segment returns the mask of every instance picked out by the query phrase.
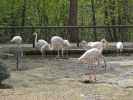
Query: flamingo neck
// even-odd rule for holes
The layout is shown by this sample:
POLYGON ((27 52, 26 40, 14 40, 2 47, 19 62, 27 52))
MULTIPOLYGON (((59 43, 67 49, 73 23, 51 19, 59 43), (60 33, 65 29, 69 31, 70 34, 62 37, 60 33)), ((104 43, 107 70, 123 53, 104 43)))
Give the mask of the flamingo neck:
POLYGON ((49 49, 52 50, 53 50, 53 47, 50 43, 49 45, 49 49))
POLYGON ((37 34, 35 34, 35 42, 34 40, 35 43, 35 47, 37 44, 37 34))

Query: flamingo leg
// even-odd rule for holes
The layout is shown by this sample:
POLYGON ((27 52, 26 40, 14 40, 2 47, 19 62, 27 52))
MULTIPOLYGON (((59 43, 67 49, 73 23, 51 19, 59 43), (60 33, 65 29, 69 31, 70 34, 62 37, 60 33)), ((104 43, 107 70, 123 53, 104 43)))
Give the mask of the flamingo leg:
POLYGON ((17 45, 16 50, 16 69, 18 72, 19 68, 19 47, 17 45))
POLYGON ((117 51, 117 55, 120 56, 121 54, 121 52, 119 48, 117 51))
MULTIPOLYGON (((93 63, 90 67, 89 74, 89 79, 92 81, 96 82, 96 64, 95 66, 94 62, 98 59, 94 57, 93 58, 89 58, 92 63, 93 63)), ((88 67, 89 67, 89 66, 88 65, 88 67)))
POLYGON ((91 82, 93 79, 93 66, 91 66, 90 75, 91 80, 90 78, 91 82))
POLYGON ((121 56, 122 54, 122 50, 120 48, 119 53, 121 56))
MULTIPOLYGON (((93 67, 92 66, 92 71, 93 81, 96 82, 96 69, 97 65, 94 64, 93 67)), ((92 61, 95 61, 92 63, 95 63, 96 60, 98 63, 99 66, 99 62, 100 63, 98 58, 96 57, 92 58, 95 59, 92 61)))
POLYGON ((42 56, 42 57, 47 56, 46 50, 44 50, 41 52, 42 56))
POLYGON ((44 56, 44 52, 45 51, 41 52, 43 58, 44 56))
POLYGON ((46 58, 48 56, 47 51, 46 53, 46 49, 45 52, 46 58))
MULTIPOLYGON (((91 64, 91 67, 89 63, 88 67, 89 71, 88 75, 89 73, 89 80, 92 81, 92 68, 93 68, 91 64)), ((89 56, 88 60, 89 58, 89 62, 91 62, 91 58, 89 56)))
POLYGON ((57 55, 59 58, 59 48, 57 51, 57 55))
POLYGON ((66 49, 66 55, 68 58, 68 49, 66 49))
POLYGON ((64 55, 64 51, 63 53, 64 49, 62 47, 62 58, 64 55))
POLYGON ((104 56, 102 56, 104 62, 105 72, 107 71, 107 64, 104 56))
POLYGON ((20 48, 20 63, 21 67, 23 67, 22 63, 23 51, 21 45, 20 48))
POLYGON ((94 66, 93 69, 93 79, 96 83, 96 66, 94 66))
POLYGON ((93 66, 88 66, 89 68, 89 80, 92 81, 96 81, 96 72, 94 66, 92 65, 93 66))
POLYGON ((91 66, 88 65, 88 70, 89 80, 91 80, 91 66))

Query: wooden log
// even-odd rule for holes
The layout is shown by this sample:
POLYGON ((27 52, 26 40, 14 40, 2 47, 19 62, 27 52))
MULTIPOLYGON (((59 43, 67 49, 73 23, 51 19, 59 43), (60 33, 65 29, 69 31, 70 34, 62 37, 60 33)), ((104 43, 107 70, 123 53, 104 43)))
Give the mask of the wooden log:
MULTIPOLYGON (((24 55, 41 55, 41 52, 40 51, 35 49, 36 48, 23 48, 23 51, 24 55)), ((68 55, 74 54, 75 56, 76 54, 79 55, 83 54, 86 50, 85 49, 81 49, 75 48, 77 49, 72 49, 64 50, 64 53, 66 56, 68 52, 68 55)), ((117 54, 117 50, 114 46, 113 48, 104 49, 103 52, 103 54, 106 54, 104 55, 109 54, 117 54)), ((133 53, 133 48, 124 48, 122 52, 122 54, 129 53, 127 54, 133 53)), ((49 55, 57 55, 57 50, 46 50, 46 54, 49 55)), ((14 54, 15 54, 15 49, 10 49, 9 53, 14 54)))
MULTIPOLYGON (((65 56, 68 52, 68 55, 75 54, 82 54, 87 50, 81 49, 72 49, 68 50, 64 50, 64 51, 65 56)), ((27 55, 41 55, 41 52, 37 50, 30 50, 28 51, 24 51, 24 54, 27 55)), ((117 50, 113 48, 109 48, 111 49, 104 49, 103 54, 117 54, 117 50)), ((129 53, 127 54, 133 53, 133 48, 124 48, 122 52, 121 51, 122 54, 129 53)), ((46 51, 47 55, 57 55, 57 50, 48 50, 46 51)))

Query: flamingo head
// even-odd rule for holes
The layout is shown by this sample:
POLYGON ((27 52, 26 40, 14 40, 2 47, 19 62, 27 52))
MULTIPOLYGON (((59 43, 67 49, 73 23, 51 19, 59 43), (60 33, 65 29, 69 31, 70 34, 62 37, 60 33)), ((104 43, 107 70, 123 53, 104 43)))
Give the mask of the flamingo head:
POLYGON ((64 45, 70 47, 71 45, 69 41, 68 40, 64 40, 64 45))
POLYGON ((87 41, 83 40, 80 42, 83 44, 87 44, 87 41))
POLYGON ((100 41, 103 43, 103 47, 106 48, 110 47, 111 45, 105 38, 100 41))
POLYGON ((37 32, 34 32, 33 35, 36 36, 37 36, 37 32))

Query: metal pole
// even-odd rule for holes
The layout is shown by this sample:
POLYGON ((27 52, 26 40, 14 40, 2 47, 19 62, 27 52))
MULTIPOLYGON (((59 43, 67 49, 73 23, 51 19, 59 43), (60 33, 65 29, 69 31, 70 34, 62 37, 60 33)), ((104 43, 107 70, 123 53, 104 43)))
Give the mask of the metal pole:
POLYGON ((35 35, 33 35, 33 40, 32 43, 34 49, 35 47, 35 35))
POLYGON ((16 69, 17 71, 20 70, 22 63, 21 65, 22 61, 22 57, 23 53, 22 55, 23 52, 20 46, 21 45, 17 45, 16 50, 16 69))
POLYGON ((19 48, 17 44, 16 51, 16 69, 18 72, 19 68, 19 48))

